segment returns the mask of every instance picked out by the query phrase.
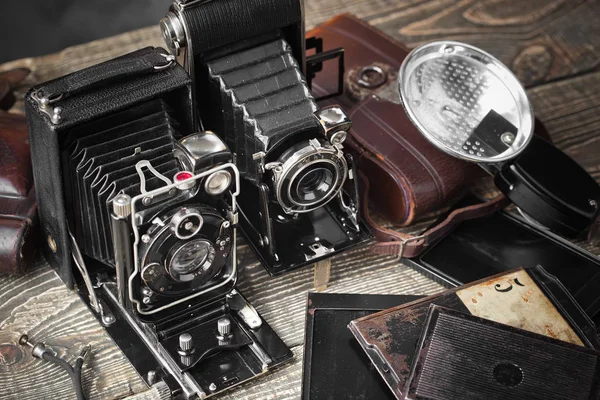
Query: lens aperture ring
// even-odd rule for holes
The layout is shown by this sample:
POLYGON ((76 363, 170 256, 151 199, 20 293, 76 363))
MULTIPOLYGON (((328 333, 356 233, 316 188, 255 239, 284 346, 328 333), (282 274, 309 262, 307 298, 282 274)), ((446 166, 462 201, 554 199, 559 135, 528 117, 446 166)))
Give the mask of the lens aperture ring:
POLYGON ((281 161, 281 168, 276 174, 274 183, 277 200, 287 213, 306 213, 321 207, 325 205, 339 194, 346 180, 348 173, 348 164, 341 150, 336 147, 321 144, 315 145, 312 140, 310 144, 281 161))

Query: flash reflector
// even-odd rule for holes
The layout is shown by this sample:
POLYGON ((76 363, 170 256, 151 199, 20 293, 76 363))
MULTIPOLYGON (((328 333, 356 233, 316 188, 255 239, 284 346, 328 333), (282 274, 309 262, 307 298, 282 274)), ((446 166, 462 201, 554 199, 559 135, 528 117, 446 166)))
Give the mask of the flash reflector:
POLYGON ((521 152, 530 141, 533 134, 534 120, 533 112, 524 89, 512 72, 497 59, 485 52, 472 46, 457 42, 444 41, 430 43, 417 48, 408 55, 401 68, 398 80, 401 99, 408 116, 421 133, 436 147, 453 156, 480 163, 497 163, 513 158, 521 152))

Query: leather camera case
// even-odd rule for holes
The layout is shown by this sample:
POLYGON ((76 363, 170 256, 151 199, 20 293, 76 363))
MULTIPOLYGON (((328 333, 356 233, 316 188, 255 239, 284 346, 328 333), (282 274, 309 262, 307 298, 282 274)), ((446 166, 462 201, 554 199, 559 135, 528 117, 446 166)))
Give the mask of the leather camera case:
POLYGON ((182 132, 194 133, 191 81, 186 72, 175 62, 167 56, 167 51, 159 48, 146 48, 37 86, 26 95, 25 101, 34 177, 42 236, 42 247, 46 258, 69 288, 74 287, 69 229, 65 208, 65 199, 61 160, 61 140, 72 129, 152 99, 163 98, 177 105, 182 132), (42 97, 51 99, 51 103, 44 108, 38 100, 42 97), (60 107, 59 118, 52 118, 56 111, 56 107, 60 107))
MULTIPOLYGON (((484 174, 481 168, 445 154, 429 143, 411 122, 405 113, 397 92, 397 78, 400 67, 409 50, 404 46, 366 23, 350 15, 340 15, 311 31, 308 35, 322 38, 324 49, 343 47, 345 60, 344 95, 330 100, 341 105, 352 119, 353 127, 344 147, 354 154, 360 171, 369 180, 371 189, 368 201, 373 210, 395 225, 407 226, 423 215, 449 205, 463 194, 473 180, 484 174), (365 87, 358 81, 362 79, 373 87, 365 87), (381 74, 377 70, 382 71, 385 79, 381 80, 381 74)), ((312 89, 317 97, 335 91, 337 68, 331 63, 325 63, 322 71, 315 75, 312 89)))
POLYGON ((33 180, 26 122, 23 116, 14 114, 0 113, 0 273, 15 274, 25 272, 32 262, 36 253, 37 226, 35 191, 33 185, 33 180))
POLYGON ((14 104, 16 100, 13 91, 31 72, 25 68, 17 68, 0 74, 0 273, 13 274, 24 273, 34 260, 37 246, 37 219, 35 193, 34 189, 26 121, 24 116, 7 112, 14 104))
MULTIPOLYGON (((448 207, 465 194, 476 179, 485 175, 483 169, 473 163, 469 163, 443 153, 428 142, 407 117, 399 98, 397 86, 398 71, 409 51, 405 46, 353 16, 345 14, 337 16, 308 33, 308 37, 315 36, 323 39, 323 49, 328 50, 343 46, 345 59, 344 94, 323 102, 340 104, 352 119, 353 127, 344 145, 355 157, 363 181, 369 188, 363 203, 392 223, 401 227, 410 225, 425 215, 448 207)), ((325 96, 336 91, 338 68, 334 63, 325 63, 312 82, 312 89, 316 97, 325 96)), ((394 234, 375 223, 364 206, 364 216, 378 241, 394 241, 409 239, 394 234)), ((507 203, 500 201, 483 210, 472 210, 460 218, 471 218, 480 216, 507 203)), ((542 132, 542 136, 549 137, 537 120, 536 133, 542 132)))

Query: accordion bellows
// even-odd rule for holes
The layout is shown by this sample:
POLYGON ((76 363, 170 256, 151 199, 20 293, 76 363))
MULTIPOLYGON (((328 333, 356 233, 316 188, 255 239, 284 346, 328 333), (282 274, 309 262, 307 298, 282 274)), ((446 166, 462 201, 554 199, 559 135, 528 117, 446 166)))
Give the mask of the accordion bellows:
POLYGON ((238 167, 241 173, 253 174, 251 156, 258 152, 268 153, 284 139, 288 139, 296 133, 311 131, 320 132, 320 126, 314 116, 317 106, 297 63, 292 55, 290 46, 282 39, 278 39, 240 52, 227 55, 207 63, 212 84, 211 88, 215 93, 214 99, 220 97, 222 113, 224 135, 229 146, 237 155, 238 167))
MULTIPOLYGON (((178 171, 178 163, 173 153, 175 138, 179 136, 179 124, 171 115, 168 106, 160 100, 153 100, 92 123, 82 124, 67 134, 62 146, 63 174, 65 193, 70 195, 65 198, 66 208, 73 223, 74 235, 83 253, 102 261, 112 264, 114 259, 110 225, 111 202, 114 196, 122 192, 134 197, 140 193, 140 179, 136 169, 136 163, 141 160, 149 160, 158 172, 168 177, 174 176, 178 171)), ((153 177, 147 181, 147 188, 155 188, 161 185, 159 178, 153 177)))

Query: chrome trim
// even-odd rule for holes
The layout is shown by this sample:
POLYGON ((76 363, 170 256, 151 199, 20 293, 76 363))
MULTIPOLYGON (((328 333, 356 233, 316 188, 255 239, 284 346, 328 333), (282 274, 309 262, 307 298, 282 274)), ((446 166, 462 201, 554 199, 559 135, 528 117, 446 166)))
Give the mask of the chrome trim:
POLYGON ((206 156, 220 152, 228 151, 228 149, 224 142, 215 134, 211 131, 205 131, 192 134, 185 137, 175 144, 174 155, 183 163, 189 172, 194 172, 197 166, 197 161, 200 160, 205 159, 206 156))
MULTIPOLYGON (((134 238, 133 248, 134 260, 134 271, 129 278, 129 297, 137 312, 141 315, 151 315, 183 303, 204 294, 208 293, 226 285, 231 281, 236 279, 237 267, 237 251, 236 247, 237 233, 234 226, 233 232, 231 258, 232 268, 232 272, 224 281, 219 284, 180 299, 161 307, 148 311, 142 310, 143 304, 141 299, 137 299, 133 289, 133 283, 136 278, 141 279, 141 273, 138 246, 141 240, 137 218, 137 206, 138 202, 142 202, 144 198, 158 196, 167 193, 172 189, 177 187, 180 183, 173 183, 146 193, 142 193, 132 198, 131 210, 132 208, 131 221, 134 238)), ((230 169, 234 171, 236 184, 235 191, 231 193, 231 214, 227 217, 237 215, 237 204, 236 199, 240 191, 240 176, 236 166, 231 163, 227 163, 195 175, 189 179, 195 181, 203 178, 213 173, 221 170, 230 169)))
MULTIPOLYGON (((326 159, 316 160, 310 162, 303 166, 291 176, 290 180, 290 184, 287 188, 287 196, 290 202, 295 205, 301 207, 309 207, 319 203, 323 200, 322 199, 304 204, 298 202, 293 199, 291 191, 292 187, 291 183, 295 181, 299 174, 306 171, 310 167, 317 164, 328 164, 333 165, 337 169, 337 165, 333 161, 326 159)), ((332 192, 334 192, 339 181, 340 174, 338 174, 327 193, 323 198, 335 197, 335 195, 332 196, 332 192)))
MULTIPOLYGON (((171 34, 167 35, 163 32, 163 37, 168 47, 172 50, 172 54, 177 57, 177 61, 186 71, 192 79, 192 104, 196 104, 196 98, 195 72, 193 44, 187 23, 183 15, 186 8, 206 1, 207 0, 196 0, 188 3, 181 1, 177 1, 172 4, 168 13, 161 21, 161 25, 165 24, 165 27, 161 26, 161 30, 166 29, 166 24, 168 21, 171 25, 169 31, 176 33, 177 44, 172 44, 167 41, 167 36, 170 40, 172 38, 171 34), (178 21, 175 23, 172 21, 178 21)), ((198 115, 198 111, 194 108, 194 124, 202 128, 202 123, 198 115)))
POLYGON ((418 47, 412 50, 404 60, 399 71, 397 84, 399 91, 399 96, 404 109, 411 122, 430 143, 445 153, 457 158, 477 163, 481 165, 499 163, 515 158, 527 147, 533 135, 534 125, 534 118, 533 109, 525 90, 513 72, 499 60, 488 53, 476 47, 464 43, 453 41, 436 41, 418 47), (457 54, 464 58, 481 65, 502 83, 509 92, 514 102, 515 109, 519 112, 519 116, 522 121, 518 127, 517 143, 513 144, 514 149, 505 155, 501 154, 490 157, 471 155, 456 149, 438 137, 439 132, 425 125, 426 118, 420 118, 417 111, 422 99, 411 98, 410 89, 414 74, 423 63, 437 59, 441 60, 449 54, 458 57, 457 54))
POLYGON ((206 192, 207 193, 211 195, 215 196, 219 195, 223 193, 228 189, 231 184, 232 179, 231 174, 227 171, 221 171, 211 174, 205 181, 204 188, 206 192), (211 192, 210 188, 209 190, 209 185, 212 179, 219 175, 222 175, 227 177, 227 185, 223 184, 219 186, 218 190, 215 192, 211 192))
POLYGON ((193 208, 183 207, 171 217, 170 226, 170 230, 174 233, 176 237, 182 240, 186 240, 191 238, 197 234, 201 229, 204 223, 204 220, 201 214, 197 209, 193 208), (184 236, 178 233, 178 229, 183 220, 187 218, 192 216, 198 218, 199 222, 198 227, 190 234, 184 236))
MULTIPOLYGON (((283 209, 288 214, 307 213, 326 205, 332 200, 336 198, 337 194, 342 190, 348 174, 348 164, 339 145, 323 147, 317 139, 311 139, 307 145, 294 153, 285 160, 266 164, 264 169, 273 171, 275 194, 276 199, 283 209), (319 155, 324 156, 326 155, 341 161, 342 167, 340 168, 332 159, 323 158, 309 162, 306 166, 321 163, 328 163, 335 166, 338 174, 335 178, 335 182, 332 186, 334 189, 329 192, 327 197, 320 201, 311 203, 306 206, 297 204, 291 199, 290 193, 291 187, 283 188, 283 183, 293 169, 298 167, 298 164, 309 157, 319 155), (297 209, 294 205, 298 207, 309 207, 305 209, 297 209), (311 207, 316 204, 320 204, 316 207, 311 207), (287 194, 287 199, 283 197, 287 194), (292 202, 292 206, 288 205, 292 202)), ((301 166, 299 171, 291 177, 290 185, 298 172, 305 170, 306 167, 301 166)))
POLYGON ((135 330, 138 335, 144 342, 152 354, 167 371, 177 382, 184 392, 186 397, 190 398, 195 395, 202 397, 207 395, 196 381, 185 372, 181 374, 177 373, 178 368, 175 362, 170 363, 168 359, 172 358, 160 344, 158 340, 154 341, 151 339, 154 335, 147 333, 145 329, 137 323, 126 309, 121 305, 118 302, 112 291, 108 289, 108 284, 104 283, 102 287, 108 296, 119 309, 122 315, 131 327, 135 330), (167 358, 163 357, 164 352, 167 358), (157 349, 162 348, 162 352, 157 349))
MULTIPOLYGON (((135 166, 137 172, 140 179, 140 191, 142 195, 150 194, 146 190, 146 182, 145 175, 142 169, 145 167, 156 177, 160 179, 168 185, 172 184, 174 182, 163 175, 156 170, 151 164, 148 160, 140 160, 135 166)), ((153 197, 151 194, 147 196, 143 196, 151 199, 153 197)), ((132 214, 135 214, 132 209, 132 214)), ((176 185, 179 186, 180 182, 176 185)))

